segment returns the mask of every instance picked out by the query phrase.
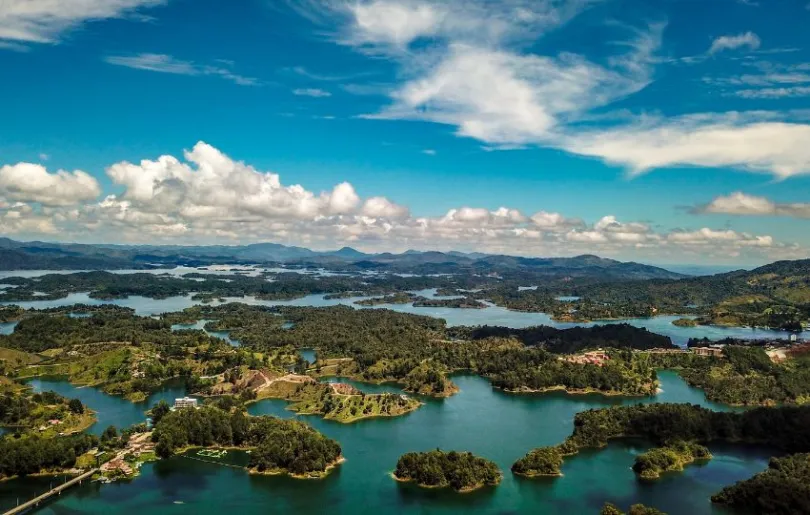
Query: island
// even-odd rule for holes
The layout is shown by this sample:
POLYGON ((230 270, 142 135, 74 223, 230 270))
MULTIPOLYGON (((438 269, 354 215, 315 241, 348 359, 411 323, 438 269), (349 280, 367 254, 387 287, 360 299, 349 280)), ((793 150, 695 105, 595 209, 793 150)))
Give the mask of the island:
POLYGON ((766 470, 749 479, 725 488, 711 498, 712 502, 741 510, 767 514, 785 514, 810 513, 810 454, 802 453, 779 458, 772 458, 766 470))
POLYGON ((390 393, 367 394, 353 386, 345 383, 321 383, 308 376, 288 374, 283 376, 269 379, 256 389, 256 400, 267 398, 276 398, 293 402, 287 409, 303 415, 320 415, 325 419, 345 423, 349 423, 368 418, 379 417, 393 417, 403 415, 421 407, 421 402, 407 395, 390 393))
MULTIPOLYGON (((725 489, 711 498, 713 502, 752 509, 759 513, 786 514, 806 512, 810 504, 810 490, 807 486, 810 475, 810 442, 806 435, 806 428, 810 421, 810 406, 762 407, 743 412, 715 412, 696 405, 658 403, 645 405, 618 406, 602 409, 591 409, 575 414, 573 433, 556 449, 561 454, 577 454, 580 449, 605 447, 612 438, 643 438, 662 446, 639 456, 633 468, 643 477, 652 479, 669 470, 681 470, 684 465, 698 459, 708 459, 712 456, 702 444, 716 442, 724 442, 742 445, 765 445, 786 453, 797 453, 779 458, 773 458, 767 471, 725 489)), ((512 466, 523 475, 541 475, 555 471, 556 456, 553 448, 539 448, 531 451, 512 466)))
POLYGON ((563 463, 564 451, 559 447, 545 447, 534 449, 518 460, 512 465, 511 469, 514 474, 526 477, 539 477, 543 476, 550 477, 562 476, 561 468, 563 463))
POLYGON ((624 512, 615 505, 611 503, 606 503, 600 511, 600 515, 666 515, 666 513, 651 507, 646 506, 642 504, 637 504, 631 505, 627 513, 624 512))
POLYGON ((296 478, 324 478, 332 469, 343 461, 341 447, 337 442, 323 435, 304 423, 294 420, 284 420, 269 416, 251 417, 237 409, 228 412, 213 406, 203 406, 198 409, 190 408, 179 409, 165 414, 157 424, 152 435, 157 455, 163 459, 193 447, 215 447, 238 448, 251 451, 248 468, 254 474, 286 474, 296 478))
POLYGON ((416 482, 420 487, 433 488, 440 488, 449 487, 458 492, 469 492, 487 486, 493 486, 499 484, 502 478, 502 474, 496 465, 490 461, 467 452, 459 452, 453 451, 445 452, 438 449, 433 451, 406 453, 399 458, 393 476, 396 480, 404 482, 416 482))
POLYGON ((658 479, 663 472, 680 471, 687 465, 697 461, 707 461, 713 458, 711 453, 705 446, 692 442, 679 440, 669 443, 665 447, 654 448, 637 456, 632 469, 643 479, 658 479))

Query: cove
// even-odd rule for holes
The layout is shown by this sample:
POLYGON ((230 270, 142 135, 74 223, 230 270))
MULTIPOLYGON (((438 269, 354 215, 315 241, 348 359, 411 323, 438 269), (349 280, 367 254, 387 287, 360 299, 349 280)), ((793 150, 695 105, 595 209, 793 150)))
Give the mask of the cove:
MULTIPOLYGON (((562 478, 529 480, 513 477, 508 467, 532 447, 559 443, 571 432, 573 415, 585 409, 642 402, 689 402, 715 409, 731 409, 708 401, 701 391, 689 387, 674 372, 661 371, 662 391, 654 398, 622 398, 559 393, 514 395, 494 390, 485 379, 467 374, 452 377, 461 390, 456 396, 441 400, 429 399, 420 409, 402 417, 373 419, 346 425, 311 416, 299 417, 341 443, 347 461, 328 478, 318 481, 304 481, 281 477, 250 476, 243 471, 177 457, 145 466, 140 477, 127 483, 81 485, 44 507, 39 513, 113 513, 126 515, 143 513, 218 514, 225 510, 248 514, 283 513, 309 514, 456 513, 467 511, 496 514, 511 513, 595 514, 606 500, 625 506, 639 501, 675 515, 723 513, 709 503, 709 496, 725 486, 765 469, 770 453, 763 449, 710 445, 715 458, 705 466, 688 466, 683 473, 671 474, 654 483, 639 482, 630 468, 635 456, 649 447, 645 442, 621 441, 601 450, 584 452, 565 461, 562 478), (505 473, 502 485, 463 495, 444 490, 423 490, 413 485, 397 483, 388 476, 400 455, 409 451, 426 451, 437 447, 470 451, 495 461, 505 473)), ((294 418, 283 401, 266 400, 250 405, 251 415, 269 414, 294 418)))
POLYGON ((186 390, 182 380, 171 380, 164 384, 162 388, 148 397, 145 402, 135 403, 131 402, 121 397, 108 394, 95 387, 80 387, 72 384, 64 378, 34 378, 25 382, 36 392, 53 391, 67 398, 78 398, 84 404, 96 412, 97 422, 86 431, 99 436, 108 426, 113 425, 120 429, 146 421, 146 411, 163 399, 172 405, 175 398, 186 396, 186 390))
MULTIPOLYGON (((548 314, 513 311, 489 303, 484 309, 465 309, 441 307, 415 307, 410 304, 386 304, 369 307, 358 306, 353 302, 367 297, 357 297, 337 299, 326 299, 322 294, 313 294, 291 300, 261 300, 251 296, 224 298, 224 302, 238 302, 252 305, 321 307, 339 305, 347 305, 359 309, 389 309, 400 312, 445 319, 449 326, 470 325, 487 325, 520 328, 543 325, 559 328, 584 327, 614 323, 624 323, 645 328, 652 332, 670 337, 676 345, 685 346, 690 338, 706 338, 713 339, 732 338, 751 339, 762 338, 785 339, 789 333, 774 330, 739 327, 700 326, 690 327, 674 326, 672 322, 681 317, 668 315, 648 318, 613 320, 584 323, 563 323, 554 321, 548 314)), ((36 301, 4 302, 0 305, 16 304, 27 309, 40 309, 81 304, 97 305, 112 304, 133 308, 138 315, 149 316, 178 311, 201 304, 191 299, 191 295, 154 299, 134 295, 124 299, 103 300, 90 298, 87 293, 73 293, 62 299, 36 301)), ((435 296, 435 290, 423 290, 424 296, 435 296)), ((216 300, 208 304, 215 306, 224 303, 216 300)))

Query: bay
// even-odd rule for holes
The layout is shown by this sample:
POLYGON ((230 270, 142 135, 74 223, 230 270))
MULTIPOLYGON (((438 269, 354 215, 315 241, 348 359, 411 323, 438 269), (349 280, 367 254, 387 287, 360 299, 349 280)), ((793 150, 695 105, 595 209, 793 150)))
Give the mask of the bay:
MULTIPOLYGON (((574 414, 585 409, 641 402, 688 402, 719 410, 732 409, 706 400, 702 391, 689 387, 673 371, 660 372, 662 391, 654 398, 624 398, 559 393, 523 395, 507 394, 492 388, 487 380, 470 374, 452 377, 462 391, 446 400, 428 399, 423 407, 403 417, 374 419, 347 425, 310 416, 298 417, 341 443, 347 461, 325 480, 306 481, 280 477, 252 476, 244 471, 178 457, 144 466, 140 478, 110 485, 83 484, 40 509, 40 514, 93 513, 139 514, 145 513, 218 514, 225 510, 241 513, 352 514, 402 513, 406 514, 495 513, 596 513, 606 500, 626 507, 639 501, 664 510, 673 515, 707 515, 723 512, 709 503, 709 496, 726 485, 765 469, 770 453, 765 449, 720 445, 709 446, 716 458, 703 466, 688 466, 683 473, 668 474, 656 482, 640 482, 630 468, 636 455, 649 447, 644 441, 622 441, 566 459, 562 477, 528 480, 513 476, 508 467, 533 447, 560 443, 571 431, 574 414), (401 453, 431 449, 468 450, 496 462, 505 474, 501 485, 462 495, 446 490, 427 490, 393 481, 389 475, 401 453)), ((251 414, 296 417, 282 401, 266 400, 250 405, 251 414)), ((8 483, 0 485, 0 507, 8 507, 10 499, 8 483)), ((394 385, 382 385, 386 390, 397 391, 394 385)))

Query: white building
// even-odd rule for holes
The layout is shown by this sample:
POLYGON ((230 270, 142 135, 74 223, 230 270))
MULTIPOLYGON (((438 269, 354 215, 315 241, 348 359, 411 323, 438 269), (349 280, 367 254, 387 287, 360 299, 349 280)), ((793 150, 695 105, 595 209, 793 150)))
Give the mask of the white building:
POLYGON ((176 398, 174 404, 174 409, 189 408, 198 408, 198 403, 197 399, 188 397, 184 397, 182 398, 176 398))

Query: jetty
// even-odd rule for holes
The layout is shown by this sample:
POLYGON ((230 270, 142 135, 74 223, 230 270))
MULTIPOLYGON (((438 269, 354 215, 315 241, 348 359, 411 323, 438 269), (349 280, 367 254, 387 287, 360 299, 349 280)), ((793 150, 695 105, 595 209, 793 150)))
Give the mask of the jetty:
POLYGON ((94 468, 53 488, 37 497, 15 507, 3 513, 3 515, 15 515, 20 514, 37 507, 43 502, 55 495, 59 494, 63 491, 75 485, 79 484, 83 481, 92 477, 92 475, 98 472, 99 468, 94 468))

